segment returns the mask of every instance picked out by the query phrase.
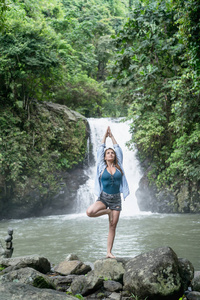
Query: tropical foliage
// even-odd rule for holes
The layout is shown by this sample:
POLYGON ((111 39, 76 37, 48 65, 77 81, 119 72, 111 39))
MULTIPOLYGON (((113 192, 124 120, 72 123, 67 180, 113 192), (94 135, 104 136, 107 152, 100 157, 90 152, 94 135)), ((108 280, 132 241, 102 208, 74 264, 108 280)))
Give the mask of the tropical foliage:
POLYGON ((175 188, 188 181, 191 187, 199 184, 200 172, 200 116, 199 112, 200 98, 200 65, 199 61, 200 49, 199 21, 200 5, 195 1, 165 1, 140 1, 132 11, 128 20, 121 31, 113 37, 117 48, 116 58, 110 66, 111 74, 109 80, 112 85, 120 85, 124 87, 124 98, 129 107, 129 114, 128 118, 132 120, 131 129, 133 136, 130 146, 135 142, 139 151, 140 158, 144 160, 148 158, 151 168, 149 175, 150 180, 156 181, 158 186, 166 185, 175 188))
POLYGON ((108 93, 101 82, 106 76, 106 65, 112 54, 111 36, 121 24, 126 10, 125 2, 119 0, 111 1, 86 1, 32 0, 2 1, 0 13, 1 18, 0 51, 0 80, 1 84, 0 95, 0 105, 14 106, 18 105, 25 109, 30 117, 31 104, 34 99, 41 101, 57 101, 79 111, 87 116, 92 116, 102 114, 102 105, 108 101, 108 93))
MULTIPOLYGON (((32 145, 35 132, 43 134, 42 127, 52 133, 43 139, 38 137, 42 146, 39 152, 42 160, 40 164, 49 175, 53 172, 53 163, 47 168, 48 152, 52 154, 51 137, 57 136, 54 130, 46 127, 46 120, 38 129, 37 106, 43 101, 50 101, 64 104, 88 117, 103 116, 126 116, 130 120, 132 136, 129 146, 136 144, 141 161, 149 162, 149 179, 157 183, 158 188, 166 185, 175 190, 187 182, 191 190, 199 190, 200 166, 200 116, 199 112, 200 100, 200 19, 200 5, 198 1, 168 0, 157 1, 149 0, 45 0, 1 0, 0 5, 0 103, 1 115, 0 122, 2 147, 0 156, 2 172, 8 183, 28 175, 31 168, 28 154, 37 150, 32 145), (41 154, 44 147, 45 153, 41 154)), ((71 167, 78 156, 71 153, 60 149, 59 154, 55 159, 55 169, 71 167)), ((83 158, 82 147, 79 153, 83 158)))
POLYGON ((127 10, 126 1, 112 0, 108 1, 98 0, 81 1, 75 0, 1 0, 0 5, 0 108, 1 112, 0 121, 0 193, 4 200, 11 198, 13 194, 20 199, 31 189, 40 191, 41 195, 46 196, 56 191, 61 178, 59 174, 71 168, 84 159, 87 145, 86 124, 82 121, 75 123, 63 119, 62 115, 50 114, 41 103, 46 101, 64 104, 88 117, 101 115, 106 111, 102 106, 107 105, 109 93, 103 83, 107 75, 106 66, 108 61, 112 55, 111 36, 121 24, 127 10))

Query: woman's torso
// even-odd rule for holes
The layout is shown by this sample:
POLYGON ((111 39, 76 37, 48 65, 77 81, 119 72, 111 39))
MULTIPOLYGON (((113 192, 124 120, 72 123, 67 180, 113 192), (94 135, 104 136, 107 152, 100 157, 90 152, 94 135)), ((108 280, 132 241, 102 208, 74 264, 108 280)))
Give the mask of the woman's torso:
POLYGON ((120 192, 120 186, 122 179, 122 175, 120 171, 116 168, 115 167, 115 172, 112 174, 108 172, 107 168, 105 168, 101 176, 101 182, 103 187, 103 191, 108 194, 116 194, 120 192))

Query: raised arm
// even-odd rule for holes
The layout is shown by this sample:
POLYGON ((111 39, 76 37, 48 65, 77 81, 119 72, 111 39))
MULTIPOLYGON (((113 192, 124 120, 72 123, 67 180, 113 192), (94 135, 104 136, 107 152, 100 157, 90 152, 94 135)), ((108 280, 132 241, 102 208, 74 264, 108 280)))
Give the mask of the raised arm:
POLYGON ((122 150, 118 144, 111 131, 110 127, 108 127, 108 133, 110 138, 111 138, 115 151, 117 156, 118 162, 122 164, 123 162, 123 154, 122 150))
POLYGON ((109 136, 108 133, 108 127, 102 139, 101 144, 98 149, 97 152, 97 165, 102 164, 100 163, 104 163, 104 151, 106 142, 106 138, 109 136))
POLYGON ((111 138, 113 145, 117 144, 117 142, 114 137, 111 131, 110 127, 108 127, 107 132, 108 132, 108 136, 111 138))
POLYGON ((102 140, 102 144, 105 144, 106 143, 106 139, 109 135, 109 128, 111 127, 108 127, 104 135, 102 140))

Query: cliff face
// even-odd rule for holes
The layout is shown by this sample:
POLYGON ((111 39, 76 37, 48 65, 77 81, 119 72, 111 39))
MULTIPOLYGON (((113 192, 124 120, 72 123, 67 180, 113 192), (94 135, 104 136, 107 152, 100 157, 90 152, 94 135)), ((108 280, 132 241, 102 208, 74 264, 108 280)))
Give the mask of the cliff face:
POLYGON ((83 162, 87 152, 87 140, 89 133, 88 124, 86 118, 76 112, 69 109, 65 106, 53 103, 35 103, 29 121, 21 110, 14 112, 4 110, 2 117, 4 122, 1 128, 1 154, 0 159, 1 165, 0 188, 0 219, 7 218, 20 218, 52 214, 73 212, 73 201, 79 185, 84 183, 87 179, 83 172, 82 168, 83 162))
POLYGON ((159 191, 155 184, 150 183, 148 176, 148 169, 147 169, 140 181, 138 190, 136 191, 136 195, 139 207, 141 211, 149 211, 159 213, 200 213, 200 186, 192 185, 187 182, 184 183, 175 190, 171 190, 168 188, 164 188, 159 191))

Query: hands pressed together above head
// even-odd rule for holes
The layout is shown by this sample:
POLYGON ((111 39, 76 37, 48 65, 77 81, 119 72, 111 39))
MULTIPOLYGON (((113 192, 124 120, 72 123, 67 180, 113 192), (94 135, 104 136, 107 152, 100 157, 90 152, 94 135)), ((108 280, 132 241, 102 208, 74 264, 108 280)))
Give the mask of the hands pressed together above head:
POLYGON ((110 127, 111 126, 108 126, 107 131, 107 136, 112 137, 112 133, 110 127))
POLYGON ((109 137, 110 137, 113 143, 113 144, 117 144, 117 143, 112 133, 110 126, 108 126, 102 141, 102 143, 105 143, 106 142, 106 138, 109 137))

